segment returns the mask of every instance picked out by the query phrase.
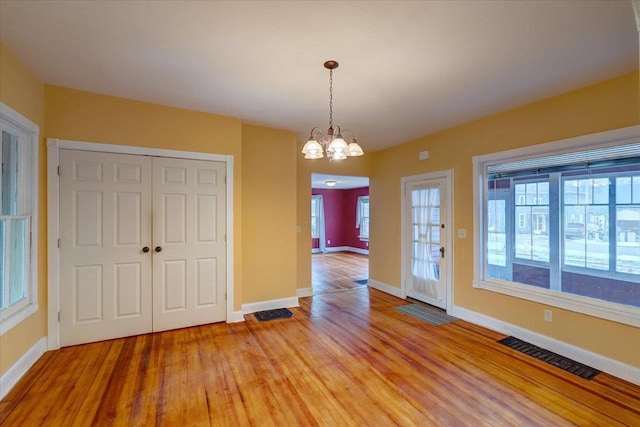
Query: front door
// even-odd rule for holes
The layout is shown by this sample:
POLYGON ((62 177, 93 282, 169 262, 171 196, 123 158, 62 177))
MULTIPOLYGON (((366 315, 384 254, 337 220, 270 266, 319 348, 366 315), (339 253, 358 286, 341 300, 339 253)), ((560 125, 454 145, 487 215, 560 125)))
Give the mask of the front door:
POLYGON ((405 240, 404 263, 405 291, 407 296, 444 309, 447 309, 447 292, 448 280, 447 273, 448 249, 446 244, 447 240, 447 235, 450 231, 446 222, 448 206, 445 202, 447 180, 443 178, 427 179, 428 180, 409 181, 404 184, 405 210, 404 226, 405 240))

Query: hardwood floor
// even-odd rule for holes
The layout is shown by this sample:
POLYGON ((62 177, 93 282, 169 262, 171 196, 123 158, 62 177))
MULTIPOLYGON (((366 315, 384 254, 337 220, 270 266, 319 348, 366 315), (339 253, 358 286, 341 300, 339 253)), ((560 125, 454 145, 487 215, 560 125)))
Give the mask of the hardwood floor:
POLYGON ((312 254, 312 288, 315 295, 328 292, 339 291, 367 286, 356 283, 354 281, 368 278, 368 256, 351 252, 333 252, 324 254, 312 254))
POLYGON ((0 404, 0 424, 4 426, 149 426, 240 426, 313 425, 331 426, 442 425, 495 426, 640 425, 640 387, 603 373, 588 381, 495 343, 502 335, 460 320, 436 327, 392 309, 407 302, 366 287, 301 299, 301 307, 292 309, 294 317, 260 323, 250 314, 242 324, 216 324, 72 347, 46 353, 0 404))

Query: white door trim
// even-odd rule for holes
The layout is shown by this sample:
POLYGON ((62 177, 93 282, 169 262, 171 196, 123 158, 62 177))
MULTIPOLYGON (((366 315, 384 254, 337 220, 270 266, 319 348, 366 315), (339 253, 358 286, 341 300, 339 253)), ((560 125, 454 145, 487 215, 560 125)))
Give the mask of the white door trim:
POLYGON ((446 300, 447 298, 446 309, 447 313, 452 311, 454 303, 453 299, 454 291, 453 269, 454 261, 453 238, 454 233, 453 214, 454 210, 453 201, 453 196, 454 174, 452 169, 404 177, 401 178, 401 267, 401 293, 405 298, 407 294, 406 283, 406 273, 405 269, 406 261, 410 255, 408 248, 408 233, 406 232, 408 225, 406 220, 405 191, 407 184, 428 180, 441 179, 446 180, 446 190, 443 195, 448 205, 446 212, 446 217, 442 218, 449 227, 449 231, 446 235, 445 243, 449 260, 446 264, 446 300))
POLYGON ((58 313, 60 308, 59 297, 60 286, 59 281, 59 250, 58 246, 59 232, 59 181, 58 177, 59 149, 69 149, 112 153, 205 160, 224 162, 226 166, 226 256, 227 260, 226 277, 227 305, 226 320, 228 324, 235 321, 234 316, 233 245, 233 156, 173 150, 96 143, 47 138, 47 219, 48 229, 47 233, 48 265, 48 350, 60 349, 60 329, 58 319, 58 313))

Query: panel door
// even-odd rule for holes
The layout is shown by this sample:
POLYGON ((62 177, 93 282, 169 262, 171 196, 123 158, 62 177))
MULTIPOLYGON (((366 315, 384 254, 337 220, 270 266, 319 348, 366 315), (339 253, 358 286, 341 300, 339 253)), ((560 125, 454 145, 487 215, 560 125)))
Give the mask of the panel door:
POLYGON ((152 253, 143 251, 144 246, 151 246, 151 159, 147 157, 62 149, 60 153, 60 321, 61 346, 65 346, 145 333, 152 331, 151 294, 151 271, 152 253))
POLYGON ((153 158, 154 256, 153 265, 153 330, 160 331, 226 320, 226 268, 225 217, 226 210, 225 189, 225 164, 221 162, 160 158, 153 158))
POLYGON ((446 249, 445 245, 447 229, 447 225, 442 222, 447 208, 442 198, 446 184, 446 179, 435 179, 426 181, 407 183, 405 189, 405 211, 408 216, 404 223, 409 225, 409 229, 404 231, 410 236, 405 241, 411 246, 405 250, 408 255, 404 268, 406 281, 405 286, 407 296, 430 304, 445 309, 447 305, 446 249))

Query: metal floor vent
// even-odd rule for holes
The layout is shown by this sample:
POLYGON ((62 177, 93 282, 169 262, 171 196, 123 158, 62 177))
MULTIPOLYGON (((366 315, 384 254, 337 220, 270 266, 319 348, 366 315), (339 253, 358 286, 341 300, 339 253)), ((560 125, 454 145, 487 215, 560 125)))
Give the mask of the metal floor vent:
POLYGON ((512 336, 509 336, 497 342, 528 355, 564 370, 585 379, 589 380, 596 376, 600 371, 588 366, 547 350, 521 340, 512 336))

